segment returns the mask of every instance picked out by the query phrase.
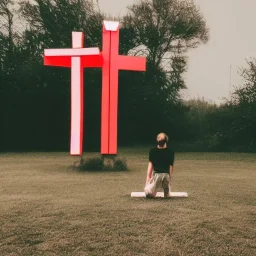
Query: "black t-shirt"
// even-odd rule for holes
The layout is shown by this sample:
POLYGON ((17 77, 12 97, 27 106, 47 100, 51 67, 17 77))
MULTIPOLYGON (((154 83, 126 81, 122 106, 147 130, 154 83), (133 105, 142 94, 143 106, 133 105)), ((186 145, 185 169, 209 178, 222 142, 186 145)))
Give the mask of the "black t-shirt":
POLYGON ((175 164, 174 163, 174 153, 171 149, 167 148, 164 148, 160 149, 157 147, 153 147, 155 148, 151 148, 149 154, 149 161, 152 162, 155 174, 156 173, 169 173, 170 164, 171 165, 175 164))

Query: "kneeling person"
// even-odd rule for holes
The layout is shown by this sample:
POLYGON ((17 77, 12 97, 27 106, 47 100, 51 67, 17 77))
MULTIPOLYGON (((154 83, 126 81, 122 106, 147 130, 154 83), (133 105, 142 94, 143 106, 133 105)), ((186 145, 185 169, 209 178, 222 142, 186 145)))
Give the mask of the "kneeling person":
POLYGON ((147 198, 154 198, 157 192, 162 188, 164 191, 164 198, 169 197, 171 190, 171 177, 173 172, 174 158, 174 152, 167 147, 168 137, 165 133, 161 133, 157 135, 157 147, 150 149, 149 156, 149 160, 147 174, 146 185, 144 190, 147 198))

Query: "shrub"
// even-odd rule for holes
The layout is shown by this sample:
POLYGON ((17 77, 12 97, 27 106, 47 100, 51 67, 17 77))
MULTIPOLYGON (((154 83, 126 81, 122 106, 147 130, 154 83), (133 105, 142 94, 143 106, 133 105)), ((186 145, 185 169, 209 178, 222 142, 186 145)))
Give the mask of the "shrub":
POLYGON ((107 161, 104 161, 104 157, 100 156, 95 156, 97 157, 91 157, 87 159, 81 158, 80 161, 75 162, 74 164, 74 168, 79 170, 80 171, 127 171, 128 169, 126 159, 115 158, 113 157, 107 158, 107 161))
POLYGON ((127 171, 128 169, 127 163, 125 158, 124 160, 121 159, 116 159, 114 162, 114 170, 119 171, 127 171))
POLYGON ((101 170, 103 166, 103 159, 99 157, 91 157, 93 158, 89 158, 85 160, 82 160, 80 163, 80 169, 83 170, 101 170))

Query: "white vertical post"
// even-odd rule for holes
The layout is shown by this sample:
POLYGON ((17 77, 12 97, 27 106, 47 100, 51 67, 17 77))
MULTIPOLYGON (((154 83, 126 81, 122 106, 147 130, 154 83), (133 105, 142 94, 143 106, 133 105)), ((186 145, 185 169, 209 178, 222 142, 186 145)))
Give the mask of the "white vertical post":
POLYGON ((83 90, 83 70, 81 66, 81 58, 79 57, 72 57, 71 60, 71 131, 70 154, 73 155, 81 155, 82 153, 82 145, 83 125, 83 90))

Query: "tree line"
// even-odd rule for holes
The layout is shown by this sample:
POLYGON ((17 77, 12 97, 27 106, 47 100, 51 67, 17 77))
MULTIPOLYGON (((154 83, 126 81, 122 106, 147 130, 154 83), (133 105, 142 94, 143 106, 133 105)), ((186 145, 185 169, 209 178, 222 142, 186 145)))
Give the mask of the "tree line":
MULTIPOLYGON (((256 63, 253 59, 247 62, 249 66, 240 71, 245 80, 244 84, 234 90, 230 100, 220 106, 197 100, 184 101, 181 96, 181 90, 187 88, 183 76, 187 69, 187 53, 189 49, 198 47, 209 40, 209 31, 204 18, 194 3, 189 0, 147 0, 128 6, 127 14, 121 17, 109 17, 100 10, 95 0, 48 0, 22 1, 15 3, 11 0, 1 0, 0 5, 0 80, 1 108, 0 106, 1 125, 0 151, 68 151, 70 134, 70 69, 43 66, 43 50, 49 48, 71 48, 71 31, 84 31, 86 47, 101 47, 102 39, 102 20, 119 20, 122 26, 120 33, 120 54, 142 56, 147 57, 147 72, 119 71, 118 139, 119 145, 125 146, 153 144, 157 133, 163 131, 169 134, 172 143, 176 150, 207 151, 256 151, 255 129, 256 97, 255 93, 256 63)), ((85 69, 84 100, 85 115, 84 120, 84 151, 99 151, 100 145, 101 78, 101 69, 85 69)))

